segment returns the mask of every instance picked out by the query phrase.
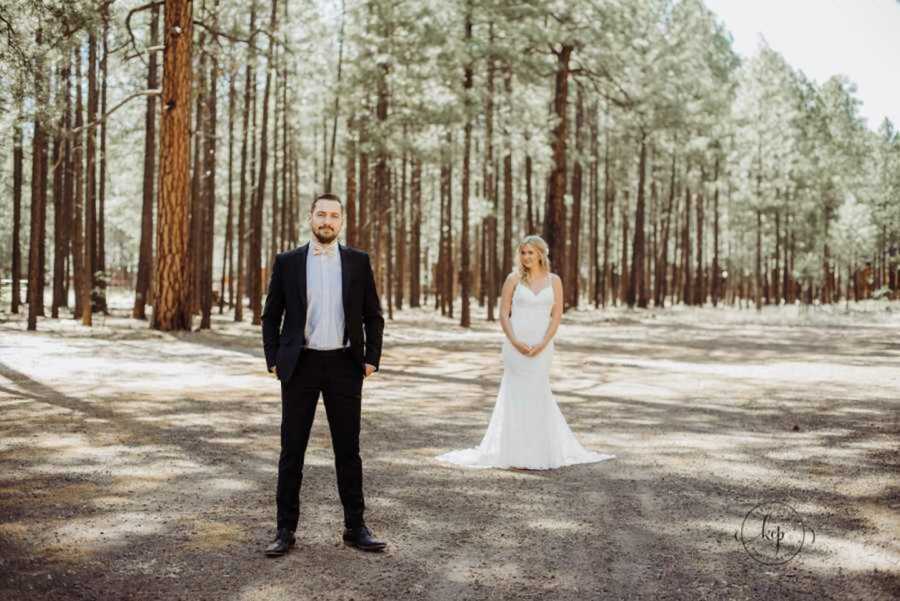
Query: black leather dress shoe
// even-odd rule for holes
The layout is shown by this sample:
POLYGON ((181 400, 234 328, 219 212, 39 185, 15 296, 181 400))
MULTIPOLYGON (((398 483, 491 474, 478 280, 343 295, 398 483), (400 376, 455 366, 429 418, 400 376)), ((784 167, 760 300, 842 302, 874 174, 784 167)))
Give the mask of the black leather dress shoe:
POLYGON ((387 543, 375 539, 372 532, 368 527, 363 526, 356 528, 348 528, 344 530, 343 537, 344 544, 364 551, 377 552, 383 551, 387 543))
POLYGON ((296 541, 294 533, 287 529, 279 529, 273 542, 266 548, 265 553, 267 557, 277 557, 285 554, 294 546, 296 541))

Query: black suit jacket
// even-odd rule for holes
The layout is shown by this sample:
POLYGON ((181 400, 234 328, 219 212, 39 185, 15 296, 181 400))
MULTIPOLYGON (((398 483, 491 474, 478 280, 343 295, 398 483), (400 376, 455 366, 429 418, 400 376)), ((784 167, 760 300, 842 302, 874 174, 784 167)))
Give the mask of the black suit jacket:
MULTIPOLYGON (((276 254, 262 317, 262 333, 266 362, 269 370, 276 366, 279 379, 286 382, 290 379, 302 349, 306 346, 305 331, 307 312, 307 285, 306 268, 309 243, 293 250, 276 254)), ((342 290, 345 325, 344 343, 349 340, 352 354, 363 371, 366 363, 379 367, 384 321, 368 253, 339 244, 342 275, 342 290)))

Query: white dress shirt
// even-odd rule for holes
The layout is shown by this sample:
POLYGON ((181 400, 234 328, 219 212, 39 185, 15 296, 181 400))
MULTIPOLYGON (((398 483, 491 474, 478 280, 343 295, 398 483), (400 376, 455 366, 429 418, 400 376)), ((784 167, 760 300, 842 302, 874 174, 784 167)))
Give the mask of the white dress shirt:
POLYGON ((306 279, 307 289, 307 316, 305 328, 306 343, 308 348, 319 350, 331 350, 344 348, 345 318, 342 297, 342 265, 337 241, 323 247, 333 247, 333 254, 314 254, 317 241, 312 241, 307 252, 306 279))

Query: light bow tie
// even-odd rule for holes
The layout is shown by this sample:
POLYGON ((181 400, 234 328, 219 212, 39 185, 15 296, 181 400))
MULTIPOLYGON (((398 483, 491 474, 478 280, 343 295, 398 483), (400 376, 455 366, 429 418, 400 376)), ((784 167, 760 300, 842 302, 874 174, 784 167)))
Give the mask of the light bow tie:
POLYGON ((333 244, 329 245, 313 244, 313 253, 315 256, 322 255, 331 256, 335 256, 335 251, 336 245, 333 244))

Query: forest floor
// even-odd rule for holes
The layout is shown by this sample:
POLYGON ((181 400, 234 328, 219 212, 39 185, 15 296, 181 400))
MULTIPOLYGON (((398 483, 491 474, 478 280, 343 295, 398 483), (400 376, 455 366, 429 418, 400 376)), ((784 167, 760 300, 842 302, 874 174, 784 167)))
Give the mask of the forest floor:
POLYGON ((564 415, 585 447, 617 455, 613 460, 550 471, 474 470, 445 465, 433 458, 446 450, 478 445, 490 414, 501 374, 499 328, 480 319, 469 332, 426 309, 403 311, 387 325, 382 370, 364 383, 362 449, 368 524, 390 545, 384 554, 364 554, 343 546, 330 438, 321 402, 307 455, 297 545, 285 558, 267 559, 262 552, 273 536, 280 413, 279 385, 265 371, 258 328, 216 315, 211 332, 162 334, 128 318, 126 300, 89 330, 71 320, 40 320, 38 332, 26 333, 22 317, 0 313, 0 598, 12 600, 224 599, 245 601, 315 599, 617 599, 678 600, 897 599, 900 584, 900 307, 875 304, 834 308, 698 309, 576 311, 566 315, 558 334, 552 386, 564 415), (767 533, 782 533, 780 545, 759 535, 768 508, 767 533))

